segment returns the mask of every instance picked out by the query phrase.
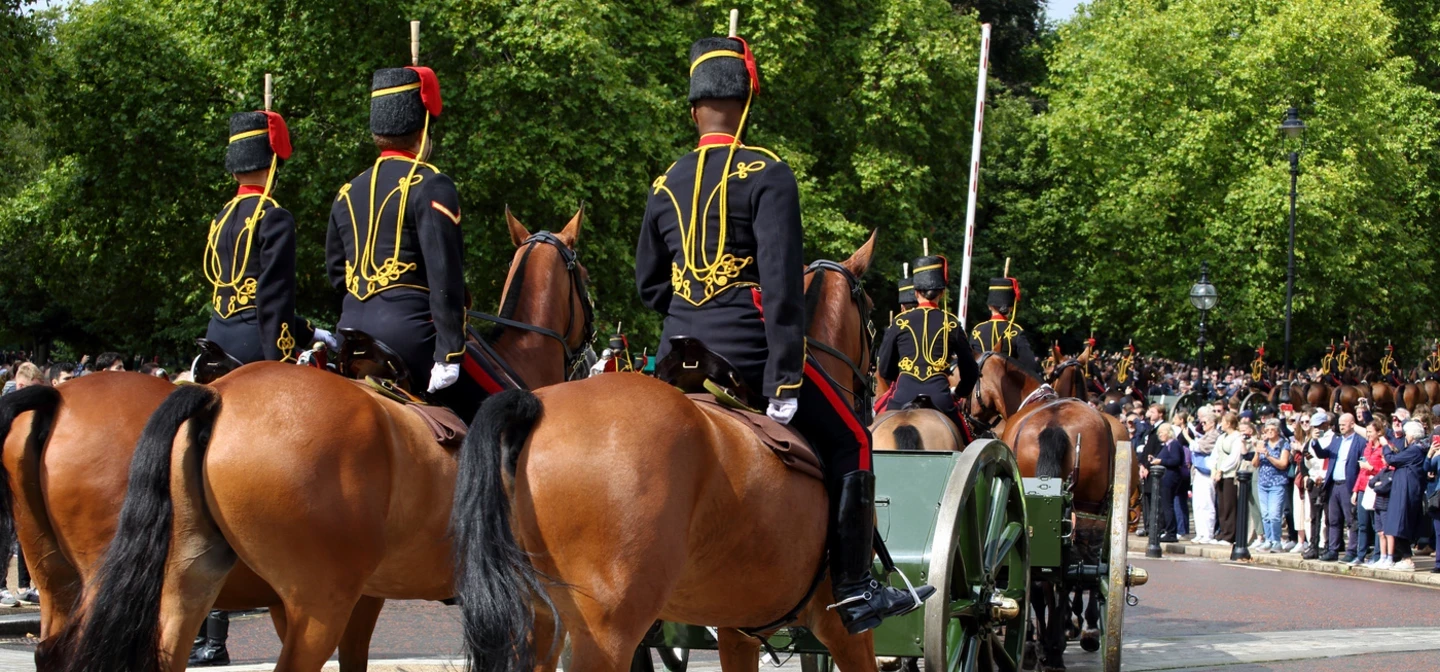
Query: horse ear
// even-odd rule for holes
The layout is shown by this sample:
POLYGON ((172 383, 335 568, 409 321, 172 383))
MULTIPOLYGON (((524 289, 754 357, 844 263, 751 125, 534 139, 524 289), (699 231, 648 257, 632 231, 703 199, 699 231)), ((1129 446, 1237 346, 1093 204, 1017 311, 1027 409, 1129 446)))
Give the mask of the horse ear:
POLYGON ((505 209, 505 214, 507 226, 513 243, 517 248, 524 244, 524 241, 530 237, 530 233, 523 224, 516 219, 507 205, 505 209))
POLYGON ((573 250, 576 249, 584 216, 584 204, 582 203, 576 213, 557 236, 565 245, 573 250))
POLYGON ((878 234, 878 228, 872 232, 868 240, 859 248, 842 265, 858 278, 865 274, 872 260, 874 247, 878 234))

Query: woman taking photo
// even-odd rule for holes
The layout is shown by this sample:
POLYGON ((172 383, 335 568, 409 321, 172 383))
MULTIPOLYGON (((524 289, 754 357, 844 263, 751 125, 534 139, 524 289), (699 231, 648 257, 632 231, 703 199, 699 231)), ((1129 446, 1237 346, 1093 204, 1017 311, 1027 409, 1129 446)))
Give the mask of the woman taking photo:
POLYGON ((1251 463, 1258 468, 1257 484, 1262 521, 1263 540, 1255 550, 1277 553, 1283 549, 1282 528, 1283 509, 1289 484, 1287 473, 1291 459, 1289 444, 1281 435, 1279 419, 1271 419, 1264 422, 1261 434, 1262 442, 1251 463))

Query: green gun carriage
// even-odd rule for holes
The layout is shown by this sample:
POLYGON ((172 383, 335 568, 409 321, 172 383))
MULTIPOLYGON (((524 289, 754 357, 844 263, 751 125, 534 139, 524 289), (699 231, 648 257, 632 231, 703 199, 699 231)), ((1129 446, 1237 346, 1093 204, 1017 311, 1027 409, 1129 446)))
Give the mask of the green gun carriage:
MULTIPOLYGON (((927 671, 1020 670, 1025 657, 1031 579, 1044 573, 1068 577, 1066 584, 1097 589, 1101 595, 1104 670, 1119 671, 1122 619, 1128 580, 1143 584, 1143 571, 1129 569, 1125 562, 1131 450, 1127 441, 1118 444, 1109 517, 1109 542, 1097 566, 1069 562, 1070 507, 1064 479, 1022 479, 1012 450, 997 439, 980 439, 961 452, 875 452, 877 532, 884 538, 898 569, 913 581, 927 583, 940 589, 920 610, 886 621, 874 631, 876 656, 923 660, 927 671)), ((660 623, 647 637, 631 672, 652 672, 648 647, 655 650, 668 672, 684 672, 690 651, 717 648, 714 629, 675 623, 660 623)), ((803 628, 784 628, 768 639, 774 662, 799 654, 804 672, 821 672, 831 667, 826 649, 803 628)))

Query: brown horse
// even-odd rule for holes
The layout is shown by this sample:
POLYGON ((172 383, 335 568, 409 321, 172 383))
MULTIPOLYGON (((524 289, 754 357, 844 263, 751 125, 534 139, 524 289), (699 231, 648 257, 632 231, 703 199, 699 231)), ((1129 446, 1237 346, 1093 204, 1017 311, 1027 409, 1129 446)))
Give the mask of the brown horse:
MULTIPOLYGON (((557 642, 568 632, 572 656, 567 672, 626 669, 645 633, 657 619, 719 626, 720 659, 726 670, 757 670, 760 644, 734 628, 767 626, 804 604, 795 618, 823 642, 842 670, 875 671, 872 635, 848 635, 837 614, 825 609, 831 581, 812 584, 824 561, 828 511, 826 488, 821 481, 786 467, 756 440, 751 430, 731 417, 708 412, 665 383, 639 375, 615 373, 529 393, 508 391, 486 402, 467 441, 452 519, 466 646, 473 670, 508 672, 555 669, 557 642)), ((861 316, 854 310, 850 284, 839 274, 827 274, 809 334, 857 363, 870 361, 861 316)), ((842 264, 857 278, 869 266, 871 242, 842 264)), ((832 378, 845 381, 849 367, 826 368, 832 378)))
MULTIPOLYGON (((137 445, 115 542, 82 599, 82 618, 71 621, 56 647, 69 671, 183 670, 190 642, 232 568, 243 562, 277 592, 286 624, 277 670, 319 670, 336 648, 350 614, 363 597, 440 600, 453 596, 447 524, 456 463, 454 453, 438 444, 418 414, 354 382, 307 367, 264 362, 244 366, 209 386, 185 385, 172 393, 152 416, 137 445)), ((513 342, 499 341, 517 374, 532 385, 554 384, 565 378, 565 351, 578 349, 590 326, 573 317, 590 314, 584 272, 571 253, 580 231, 580 213, 557 235, 530 233, 508 216, 512 237, 522 243, 507 279, 503 306, 512 288, 523 287, 511 318, 559 333, 565 342, 522 328, 513 342)))
MULTIPOLYGON (((37 647, 37 664, 43 669, 55 663, 49 657, 55 635, 68 623, 85 582, 92 577, 116 531, 119 509, 124 499, 128 465, 146 419, 176 387, 165 380, 137 373, 102 372, 73 380, 57 388, 31 387, 0 400, 0 436, 5 436, 4 461, 3 526, 10 527, 12 492, 14 521, 19 543, 29 563, 35 587, 42 593, 40 643, 37 647)), ((216 609, 241 610, 280 606, 279 596, 244 564, 237 564, 215 601, 216 609)), ((363 671, 367 666, 369 640, 384 600, 366 598, 357 603, 339 648, 342 669, 363 671)), ((272 611, 277 632, 284 638, 284 612, 272 611)))
MULTIPOLYGON (((1003 421, 1002 440, 1014 450, 1021 473, 1027 477, 1045 476, 1071 479, 1076 513, 1075 547, 1087 562, 1095 562, 1108 539, 1106 533, 1114 462, 1117 438, 1128 439, 1128 434, 1117 434, 1115 421, 1083 402, 1075 399, 1058 399, 1040 393, 1040 381, 1008 357, 988 352, 980 360, 981 376, 971 406, 980 422, 1003 421)), ((1046 670, 1064 670, 1065 625, 1069 622, 1065 590, 1042 580, 1030 596, 1037 623, 1036 631, 1040 644, 1040 661, 1046 670)), ((1094 590, 1084 614, 1089 628, 1081 634, 1082 646, 1091 652, 1099 648, 1098 599, 1094 590)), ((1133 480, 1118 487, 1133 487, 1137 480, 1133 480)))

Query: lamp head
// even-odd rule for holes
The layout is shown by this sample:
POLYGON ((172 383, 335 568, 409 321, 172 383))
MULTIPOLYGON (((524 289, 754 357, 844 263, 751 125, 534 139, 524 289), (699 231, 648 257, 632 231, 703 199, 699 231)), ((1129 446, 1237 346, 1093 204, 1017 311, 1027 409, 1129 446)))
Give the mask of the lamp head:
POLYGON ((1292 139, 1300 137, 1306 128, 1304 122, 1300 119, 1297 108, 1293 107, 1289 107, 1286 112, 1285 117, 1279 128, 1287 137, 1292 139))

